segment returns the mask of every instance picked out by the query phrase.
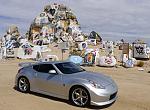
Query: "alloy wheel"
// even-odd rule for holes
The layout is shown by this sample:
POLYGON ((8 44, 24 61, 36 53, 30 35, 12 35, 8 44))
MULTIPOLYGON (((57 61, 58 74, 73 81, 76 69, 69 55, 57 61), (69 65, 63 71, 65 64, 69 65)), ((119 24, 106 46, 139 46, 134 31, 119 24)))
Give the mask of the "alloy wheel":
POLYGON ((18 82, 18 87, 21 92, 27 92, 29 89, 29 83, 27 79, 23 77, 21 77, 18 82))
POLYGON ((89 96, 86 90, 82 88, 77 88, 73 90, 72 95, 72 100, 75 105, 79 106, 83 106, 87 105, 87 104, 89 100, 89 96))

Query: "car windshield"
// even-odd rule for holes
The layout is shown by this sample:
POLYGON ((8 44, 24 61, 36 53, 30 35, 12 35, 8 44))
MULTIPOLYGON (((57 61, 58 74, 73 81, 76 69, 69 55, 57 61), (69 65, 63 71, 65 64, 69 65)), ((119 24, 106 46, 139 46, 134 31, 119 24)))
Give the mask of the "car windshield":
POLYGON ((66 62, 64 63, 59 63, 55 64, 56 66, 62 73, 66 74, 70 74, 86 71, 79 66, 71 62, 66 62))

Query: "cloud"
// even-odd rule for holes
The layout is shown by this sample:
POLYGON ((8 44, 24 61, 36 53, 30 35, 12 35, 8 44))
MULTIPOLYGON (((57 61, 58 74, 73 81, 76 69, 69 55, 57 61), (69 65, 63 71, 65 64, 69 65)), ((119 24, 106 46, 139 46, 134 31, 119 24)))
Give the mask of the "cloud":
POLYGON ((70 7, 76 15, 82 28, 84 32, 88 32, 88 33, 93 30, 95 30, 104 35, 108 35, 113 36, 117 35, 123 36, 121 35, 134 36, 146 36, 150 35, 150 24, 149 20, 150 16, 149 14, 150 6, 150 1, 146 0, 49 0, 27 0, 23 1, 19 0, 1 0, 0 3, 1 10, 0 11, 0 24, 1 22, 0 29, 0 33, 2 34, 3 32, 9 24, 16 24, 21 28, 22 32, 23 32, 27 31, 29 26, 35 17, 42 11, 44 6, 48 4, 56 2, 57 3, 63 3, 70 7))

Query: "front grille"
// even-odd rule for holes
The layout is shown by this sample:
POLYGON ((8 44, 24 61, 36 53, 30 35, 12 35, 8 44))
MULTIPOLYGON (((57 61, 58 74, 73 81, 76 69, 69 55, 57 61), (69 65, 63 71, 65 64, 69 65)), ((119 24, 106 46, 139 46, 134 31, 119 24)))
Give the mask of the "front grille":
POLYGON ((110 94, 110 99, 108 100, 111 100, 115 98, 117 94, 117 92, 115 93, 111 95, 110 94))

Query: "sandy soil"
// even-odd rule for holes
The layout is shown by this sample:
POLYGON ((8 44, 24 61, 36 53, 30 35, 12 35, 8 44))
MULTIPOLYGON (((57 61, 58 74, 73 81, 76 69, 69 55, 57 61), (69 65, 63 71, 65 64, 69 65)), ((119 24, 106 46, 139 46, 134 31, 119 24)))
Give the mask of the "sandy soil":
MULTIPOLYGON (((97 72, 101 72, 112 77, 116 82, 119 88, 118 97, 117 101, 113 104, 110 106, 101 107, 97 107, 81 108, 70 105, 68 101, 47 96, 39 94, 34 93, 28 94, 21 93, 17 91, 13 88, 14 86, 15 76, 17 72, 18 68, 18 63, 26 61, 27 60, 14 60, 10 60, 1 61, 0 64, 0 110, 30 110, 28 109, 37 110, 77 110, 84 109, 84 110, 88 109, 92 109, 97 110, 97 109, 112 110, 150 110, 150 94, 149 96, 150 90, 150 73, 147 72, 150 71, 150 61, 147 61, 145 66, 143 67, 145 71, 138 71, 138 67, 127 69, 122 67, 114 68, 116 67, 112 68, 96 67, 98 66, 92 67, 84 67, 88 70, 94 71, 97 72)), ((61 58, 60 50, 54 52, 54 54, 56 53, 61 58)), ((68 53, 65 53, 65 59, 67 54, 68 53)))

